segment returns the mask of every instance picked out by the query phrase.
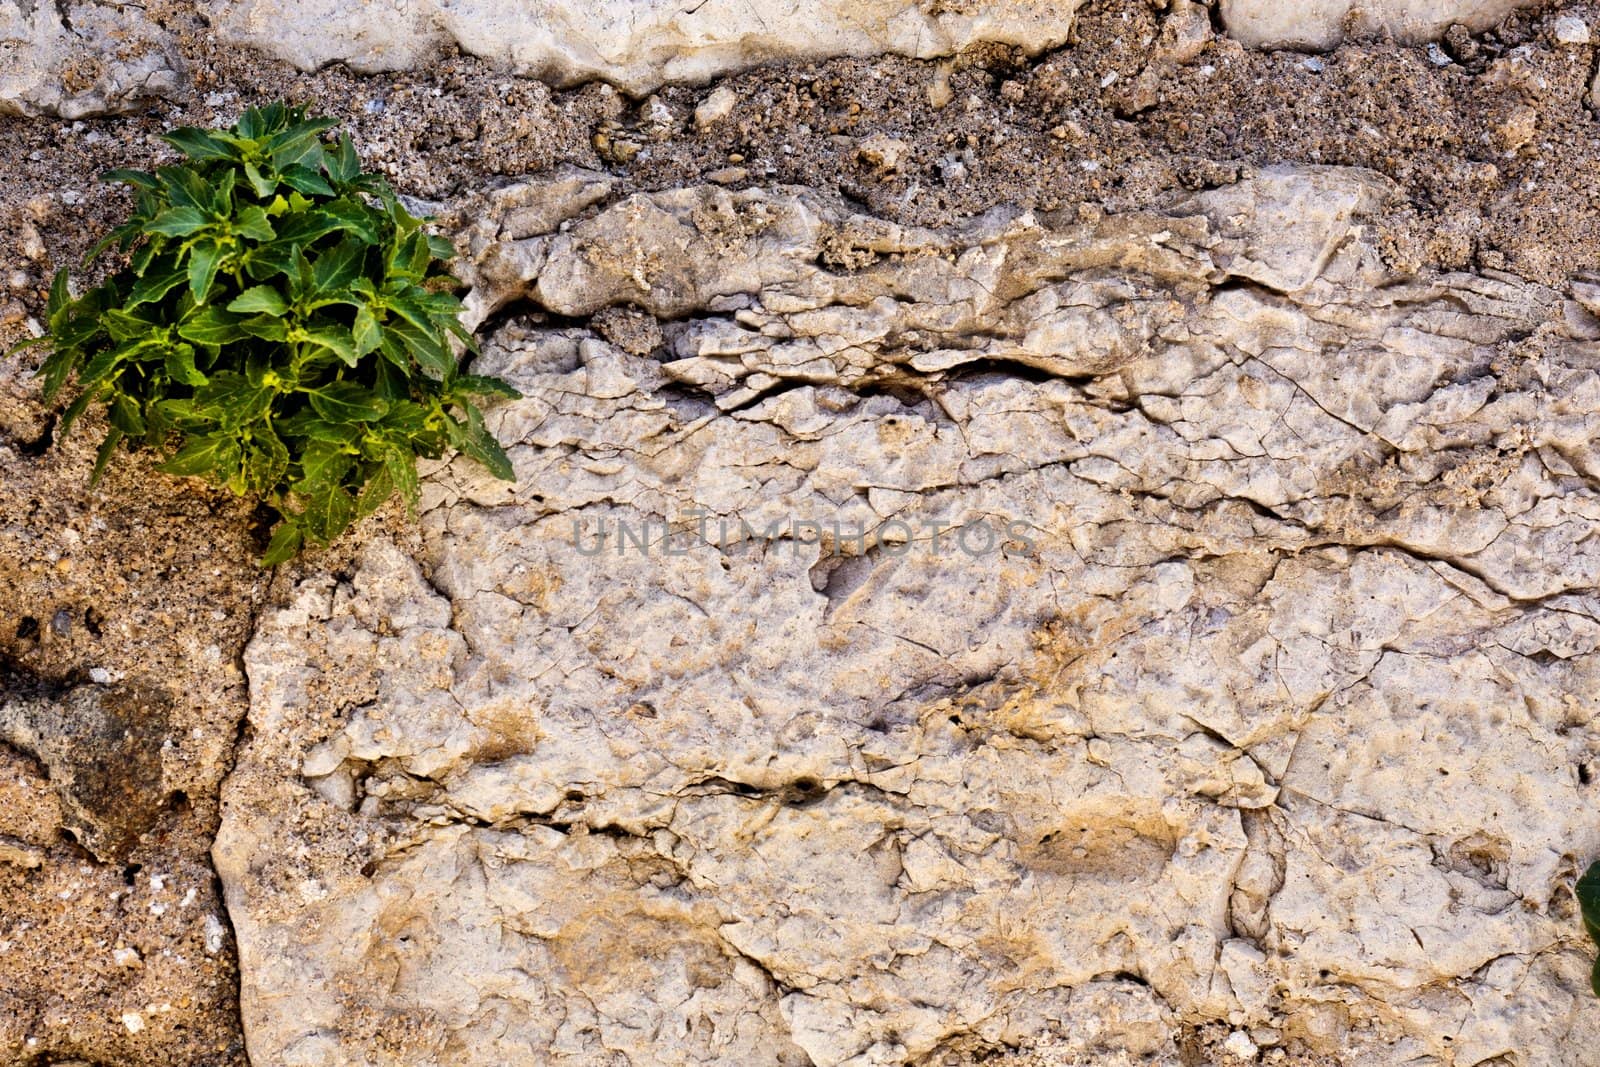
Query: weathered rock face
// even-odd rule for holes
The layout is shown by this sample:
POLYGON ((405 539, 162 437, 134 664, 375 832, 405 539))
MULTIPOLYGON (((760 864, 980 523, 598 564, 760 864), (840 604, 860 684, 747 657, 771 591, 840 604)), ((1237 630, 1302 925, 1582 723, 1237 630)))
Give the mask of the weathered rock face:
POLYGON ((261 49, 304 69, 342 61, 363 72, 411 68, 446 44, 561 84, 600 77, 638 93, 670 81, 702 81, 728 71, 771 60, 898 53, 921 58, 948 55, 983 41, 1015 45, 1033 54, 1066 42, 1077 0, 1001 0, 997 2, 920 5, 898 0, 833 0, 804 4, 751 0, 715 0, 689 5, 663 0, 605 0, 577 3, 543 0, 400 0, 384 5, 352 5, 339 0, 287 3, 276 0, 214 0, 209 9, 222 36, 261 49))
POLYGON ((246 1029, 255 1063, 902 1064, 972 1046, 1025 1046, 1056 1032, 1065 1056, 1129 1053, 1175 1064, 1174 1029, 1212 1019, 1366 1062, 1568 1064, 1600 1040, 1570 889, 1576 858, 1600 847, 1588 801, 1596 735, 1600 321, 1584 303, 1507 276, 1389 277, 1362 233, 1388 186, 1362 171, 1279 168, 1143 215, 992 213, 957 231, 916 231, 853 215, 802 190, 693 188, 611 200, 606 179, 577 172, 461 205, 487 347, 480 364, 526 393, 491 416, 521 475, 514 489, 453 463, 427 483, 423 562, 378 542, 350 575, 308 578, 264 618, 247 655, 253 708, 215 851, 240 945, 246 1029))
POLYGON ((130 110, 152 97, 172 91, 178 85, 181 66, 169 37, 143 15, 138 6, 95 3, 52 3, 45 0, 0 0, 0 114, 50 114, 72 119, 130 110))
POLYGON ((1486 29, 1517 9, 1537 6, 1537 0, 1361 0, 1298 0, 1294 4, 1275 0, 1220 0, 1222 17, 1230 35, 1253 47, 1333 48, 1350 33, 1362 35, 1384 33, 1406 42, 1425 41, 1442 35, 1454 24, 1475 32, 1486 29))

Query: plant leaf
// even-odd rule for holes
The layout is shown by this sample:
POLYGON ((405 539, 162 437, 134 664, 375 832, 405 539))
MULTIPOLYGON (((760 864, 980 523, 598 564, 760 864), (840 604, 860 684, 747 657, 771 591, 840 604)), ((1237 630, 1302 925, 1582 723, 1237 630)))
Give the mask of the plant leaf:
POLYGON ((189 236, 207 225, 209 219, 198 207, 187 206, 168 208, 145 225, 144 229, 148 232, 177 237, 189 236))
POLYGON ((199 476, 215 473, 227 476, 237 468, 239 459, 239 446, 236 438, 227 434, 215 434, 191 438, 177 454, 156 468, 162 472, 178 476, 199 476))
POLYGON ((278 565, 292 558, 301 550, 304 540, 304 533, 300 526, 291 519, 285 519, 279 523, 260 562, 261 567, 266 568, 278 565))
POLYGON ((160 183, 153 174, 135 169, 114 169, 103 172, 100 176, 101 181, 127 184, 143 189, 154 191, 161 188, 160 183))
POLYGON ((326 420, 336 423, 370 422, 382 418, 388 409, 388 402, 366 389, 349 382, 336 381, 317 388, 303 390, 309 397, 312 408, 326 420))
POLYGON ((325 328, 306 332, 308 342, 322 348, 333 352, 342 362, 351 367, 358 366, 359 361, 355 345, 350 333, 342 328, 325 328))
POLYGON ((272 241, 276 234, 265 209, 257 205, 250 205, 240 210, 233 226, 234 232, 258 241, 272 241))
POLYGON ((382 331, 369 307, 363 305, 358 310, 355 317, 352 333, 357 357, 365 356, 378 348, 382 341, 382 331))
POLYGON ((258 285, 246 290, 227 305, 227 310, 239 313, 262 313, 281 316, 288 311, 288 305, 283 296, 277 289, 269 285, 258 285))
POLYGON ((512 464, 501 446, 487 430, 477 409, 470 405, 463 405, 467 416, 466 421, 447 420, 446 427, 452 445, 464 454, 482 464, 497 478, 508 481, 516 481, 516 475, 512 464))
POLYGON ((189 345, 180 345, 170 348, 165 359, 165 368, 169 376, 175 381, 185 385, 196 386, 205 385, 209 379, 197 369, 195 362, 195 349, 189 345))
POLYGON ((210 291, 222 253, 222 247, 214 241, 199 241, 191 248, 188 272, 189 289, 197 302, 204 303, 210 291))
POLYGON ((185 270, 173 266, 166 269, 147 274, 133 286, 124 305, 125 308, 132 308, 144 303, 157 301, 186 280, 188 274, 185 270))
POLYGON ((307 195, 335 196, 336 192, 323 176, 305 165, 297 163, 285 168, 281 173, 282 180, 292 188, 307 195))
POLYGON ((202 160, 221 159, 232 160, 236 158, 236 150, 229 144, 216 138, 212 132, 192 127, 181 127, 161 136, 163 140, 182 151, 191 159, 198 161, 202 160))
POLYGON ((218 346, 243 339, 249 335, 239 327, 240 316, 212 305, 197 308, 181 321, 178 328, 179 336, 198 344, 218 346))
POLYGON ((455 395, 464 396, 495 396, 518 400, 523 394, 506 382, 498 378, 487 376, 465 374, 457 377, 454 382, 453 389, 455 395))
POLYGON ((90 475, 89 484, 91 489, 98 485, 111 458, 117 446, 124 437, 123 431, 113 426, 108 432, 97 451, 96 460, 90 475))

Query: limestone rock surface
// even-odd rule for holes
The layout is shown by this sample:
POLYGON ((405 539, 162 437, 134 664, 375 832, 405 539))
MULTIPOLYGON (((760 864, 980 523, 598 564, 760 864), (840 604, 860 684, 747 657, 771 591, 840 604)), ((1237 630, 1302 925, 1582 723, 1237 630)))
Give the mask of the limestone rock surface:
POLYGON ((52 3, 47 0, 0 0, 0 114, 53 115, 70 120, 131 110, 151 98, 168 94, 180 84, 181 63, 169 36, 146 17, 139 6, 107 3, 52 3))
POLYGON ((803 4, 758 0, 708 0, 688 4, 667 0, 396 0, 354 5, 340 0, 213 0, 208 9, 222 37, 263 50, 306 70, 341 61, 360 71, 400 70, 417 65, 445 45, 507 64, 520 72, 563 83, 602 78, 635 93, 672 81, 703 81, 725 72, 775 60, 898 53, 921 58, 948 55, 984 41, 1015 45, 1033 54, 1066 42, 1078 0, 1009 0, 924 4, 895 0, 826 0, 803 4))
POLYGON ((1600 850, 1593 812, 1599 741, 1600 302, 1491 273, 1394 277, 1365 238, 1391 187, 1366 171, 1278 167, 1146 213, 994 211, 957 229, 917 230, 858 215, 805 189, 695 187, 618 198, 606 177, 574 171, 456 204, 488 371, 524 392, 489 416, 520 474, 511 487, 458 460, 427 479, 420 558, 376 540, 346 574, 310 574, 264 614, 246 656, 252 706, 214 854, 240 945, 244 1026, 257 1064, 890 1065, 1051 1041, 1065 1061, 1181 1063, 1175 1035, 1212 1020, 1353 1063, 1573 1065, 1600 1043, 1571 887, 1579 859, 1600 850))
POLYGON ((1280 0, 1220 0, 1222 16, 1229 35, 1252 47, 1330 49, 1350 35, 1386 34, 1405 42, 1427 41, 1441 36, 1453 25, 1460 24, 1475 33, 1487 29, 1517 9, 1538 6, 1534 0, 1333 0, 1298 0, 1290 4, 1280 0))

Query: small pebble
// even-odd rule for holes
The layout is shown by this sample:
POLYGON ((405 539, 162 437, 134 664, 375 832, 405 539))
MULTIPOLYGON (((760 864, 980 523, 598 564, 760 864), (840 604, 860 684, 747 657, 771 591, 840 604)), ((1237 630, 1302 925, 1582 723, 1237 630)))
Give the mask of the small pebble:
POLYGON ((1589 28, 1584 20, 1578 17, 1570 15, 1565 15, 1556 19, 1553 27, 1556 40, 1562 44, 1575 45, 1587 45, 1590 40, 1589 28))
POLYGON ((1241 1030, 1232 1032, 1224 1042, 1224 1049, 1232 1055, 1241 1059, 1253 1061, 1258 1055, 1259 1049, 1246 1032, 1241 1030))
POLYGON ((50 624, 51 631, 58 636, 65 637, 70 635, 72 628, 72 614, 65 609, 59 609, 52 617, 50 624))
POLYGON ((140 1014, 133 1012, 128 1012, 121 1015, 121 1021, 130 1034, 136 1034, 140 1032, 145 1028, 145 1024, 144 1020, 140 1014))
POLYGON ((902 159, 911 147, 906 142, 880 134, 876 134, 862 141, 858 148, 858 155, 865 161, 889 171, 897 170, 902 159))
POLYGON ((733 89, 724 85, 713 90, 694 110, 694 124, 699 129, 704 129, 728 117, 734 111, 738 98, 733 89))

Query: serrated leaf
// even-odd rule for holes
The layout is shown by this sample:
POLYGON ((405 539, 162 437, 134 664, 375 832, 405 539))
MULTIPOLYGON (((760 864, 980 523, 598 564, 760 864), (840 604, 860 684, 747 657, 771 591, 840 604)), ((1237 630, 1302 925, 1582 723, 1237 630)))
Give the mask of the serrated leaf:
POLYGON ((306 337, 308 342, 334 353, 342 362, 351 367, 356 367, 359 362, 354 342, 350 333, 342 328, 325 328, 307 331, 306 337))
POLYGON ((288 338, 288 330, 283 319, 264 314, 249 317, 240 321, 239 328, 249 336, 272 342, 286 342, 288 338))
POLYGON ((371 208, 357 201, 346 199, 327 203, 320 209, 323 214, 336 223, 337 227, 356 236, 368 244, 377 244, 380 239, 376 214, 371 208))
POLYGON ((143 233, 142 221, 136 219, 114 229, 94 244, 81 260, 85 268, 99 257, 103 252, 114 244, 119 244, 126 248, 129 242, 143 233))
POLYGON ((70 284, 67 268, 62 267, 55 273, 47 302, 46 311, 53 329, 58 315, 71 303, 70 284))
POLYGON ((270 429, 263 427, 252 432, 250 443, 244 462, 246 485, 251 491, 263 494, 271 492, 283 481, 290 464, 290 457, 287 447, 270 429))
POLYGON ((130 269, 135 276, 143 277, 151 264, 164 249, 165 241, 152 240, 140 245, 130 257, 130 269))
POLYGON ((297 116, 294 121, 281 131, 274 134, 266 143, 265 148, 270 152, 275 154, 287 150, 293 151, 298 147, 315 141, 318 135, 336 125, 336 120, 325 117, 304 119, 297 116))
POLYGON ((280 316, 288 312, 288 305, 281 292, 269 285, 258 285, 246 290, 227 305, 227 310, 238 313, 258 313, 280 316))
POLYGON ((336 195, 335 190, 322 175, 304 164, 297 163, 285 168, 281 173, 282 180, 292 188, 306 195, 318 195, 332 197, 336 195))
POLYGON ((362 267, 366 246, 356 239, 346 238, 333 248, 320 254, 313 265, 313 291, 318 295, 325 295, 348 287, 358 275, 362 267))
POLYGON ((291 559, 301 550, 304 540, 303 530, 292 520, 286 519, 278 524, 259 565, 264 568, 276 566, 291 559))
POLYGON ((210 191, 204 179, 192 168, 177 166, 165 166, 157 169, 156 176, 161 189, 173 206, 205 210, 210 204, 210 191))
POLYGON ((516 481, 515 469, 500 444, 487 430, 477 409, 469 405, 463 405, 467 418, 463 421, 447 419, 446 428, 452 445, 459 451, 485 466, 497 478, 508 481, 516 481))
POLYGON ((384 459, 384 467, 406 503, 408 512, 414 515, 420 496, 420 491, 414 455, 406 448, 395 446, 390 449, 384 459))
POLYGON ((263 175, 259 168, 252 162, 246 162, 243 167, 247 182, 258 196, 262 198, 270 197, 276 189, 278 184, 275 178, 263 175))
POLYGON ((317 388, 302 390, 309 398, 312 408, 323 418, 335 423, 348 423, 369 422, 382 418, 388 409, 388 402, 367 389, 349 382, 336 381, 317 388))
POLYGON ((191 386, 205 385, 209 379, 196 367, 194 347, 187 345, 181 345, 170 348, 165 358, 165 370, 172 380, 181 384, 191 386))
POLYGON ((364 305, 358 308, 355 318, 352 333, 357 357, 365 356, 378 348, 382 342, 382 329, 378 324, 369 307, 364 305))
POLYGON ((321 543, 328 543, 349 527, 354 517, 355 500, 342 485, 331 485, 326 490, 307 498, 304 517, 308 532, 313 539, 321 543))
POLYGON ((354 518, 358 520, 366 517, 375 511, 394 494, 396 487, 387 465, 379 467, 375 474, 370 477, 358 495, 354 518))
POLYGON ((186 281, 188 272, 178 267, 173 266, 150 272, 138 280, 130 290, 124 307, 131 308, 150 302, 158 301, 173 289, 186 281))
POLYGON ((280 239, 269 244, 260 245, 247 251, 241 258, 246 271, 254 281, 263 281, 279 273, 287 273, 293 269, 294 258, 298 249, 298 245, 280 239))
POLYGON ((207 216, 198 207, 173 207, 164 211, 144 225, 144 229, 148 232, 177 237, 188 236, 205 227, 209 221, 207 216))
POLYGON ((360 173, 359 160, 353 144, 348 134, 341 134, 338 142, 337 149, 328 151, 325 156, 325 168, 334 182, 344 184, 353 181, 360 173))
POLYGON ((211 132, 192 127, 182 127, 162 135, 162 139, 186 154, 190 158, 197 161, 216 159, 232 160, 236 158, 236 150, 229 144, 216 138, 211 132))
POLYGON ((123 431, 113 426, 108 432, 97 451, 96 460, 89 479, 89 485, 91 489, 98 485, 111 458, 117 446, 124 437, 123 431))
POLYGON ((439 379, 447 379, 456 373, 456 360, 430 331, 418 328, 407 321, 391 321, 385 324, 385 332, 397 338, 416 362, 439 379))
POLYGON ((288 244, 307 246, 326 235, 344 228, 344 223, 338 216, 322 209, 311 209, 294 214, 282 220, 277 227, 279 241, 288 244))
POLYGON ((56 429, 56 441, 64 439, 91 403, 99 398, 99 391, 86 389, 65 410, 56 429))
POLYGON ((192 438, 171 458, 156 468, 162 472, 178 476, 201 476, 211 474, 227 477, 236 471, 239 461, 239 446, 236 438, 225 433, 192 438))
POLYGON ((318 495, 342 481, 355 462, 355 458, 342 443, 314 440, 305 447, 300 460, 301 477, 295 484, 295 491, 307 497, 318 495))
POLYGON ((195 309, 181 321, 178 327, 179 336, 197 344, 219 346, 241 340, 248 336, 240 327, 240 316, 213 305, 208 305, 195 309))
POLYGON ((155 191, 161 188, 160 183, 154 175, 144 171, 123 168, 108 170, 99 175, 102 181, 126 184, 138 188, 155 191))
POLYGON ((247 377, 233 371, 218 371, 194 394, 195 410, 213 419, 226 428, 236 428, 255 421, 264 413, 274 394, 274 390, 251 382, 247 377))
POLYGON ((109 421, 113 427, 130 437, 142 437, 146 431, 145 420, 137 403, 128 395, 119 395, 114 398, 109 411, 109 421))
POLYGON ((211 211, 214 218, 225 218, 232 214, 234 209, 232 193, 236 183, 237 171, 232 168, 226 168, 217 182, 211 189, 211 211))
POLYGON ((523 395, 508 383, 498 378, 479 375, 465 374, 457 377, 453 384, 453 390, 456 395, 467 396, 495 396, 513 399, 520 399, 523 395))
POLYGON ((266 210, 256 204, 240 209, 233 225, 234 232, 257 241, 271 241, 277 236, 266 210))
POLYGON ((199 241, 191 248, 188 270, 189 289, 197 302, 204 303, 210 291, 223 251, 220 245, 212 241, 199 241))

